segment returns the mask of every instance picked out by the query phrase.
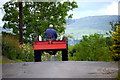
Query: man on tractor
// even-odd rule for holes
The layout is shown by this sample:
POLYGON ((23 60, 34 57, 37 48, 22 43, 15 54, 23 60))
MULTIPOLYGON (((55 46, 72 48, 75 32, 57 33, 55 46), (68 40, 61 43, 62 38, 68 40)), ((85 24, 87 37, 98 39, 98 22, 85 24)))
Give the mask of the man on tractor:
POLYGON ((49 25, 49 30, 48 28, 45 32, 46 37, 46 41, 36 41, 35 39, 34 44, 34 58, 35 62, 40 62, 41 60, 42 53, 45 52, 49 53, 50 55, 54 55, 58 52, 56 51, 62 51, 62 61, 67 61, 68 59, 68 52, 67 48, 68 50, 67 38, 66 37, 62 37, 64 38, 60 41, 61 40, 55 41, 57 38, 57 33, 55 29, 53 29, 53 25, 49 25))
MULTIPOLYGON (((57 39, 57 33, 55 29, 53 29, 53 25, 51 24, 50 23, 49 27, 50 28, 45 31, 46 39, 48 42, 49 40, 49 44, 52 44, 52 41, 57 39)), ((55 55, 57 51, 56 50, 54 51, 47 51, 49 54, 54 55, 55 55)))

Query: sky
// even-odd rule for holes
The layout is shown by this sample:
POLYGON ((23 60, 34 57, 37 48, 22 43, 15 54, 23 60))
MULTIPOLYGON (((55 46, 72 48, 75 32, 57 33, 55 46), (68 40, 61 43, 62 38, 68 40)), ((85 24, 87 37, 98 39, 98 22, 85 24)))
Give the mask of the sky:
POLYGON ((118 15, 118 2, 113 2, 115 1, 111 2, 78 2, 77 5, 78 3, 78 8, 74 9, 74 10, 69 12, 70 15, 72 12, 73 16, 73 19, 76 19, 88 16, 92 16, 103 15, 118 15))
MULTIPOLYGON (((83 0, 85 1, 79 0, 74 0, 77 2, 78 6, 79 7, 73 10, 74 11, 69 11, 68 14, 73 14, 73 19, 77 19, 89 16, 93 16, 104 15, 118 15, 118 0, 83 0)), ((2 27, 4 23, 1 21, 3 20, 1 20, 4 14, 0 9, 0 26, 2 27)), ((0 0, 0 7, 2 7, 2 5, 6 2, 10 0, 8 0, 0 0)))

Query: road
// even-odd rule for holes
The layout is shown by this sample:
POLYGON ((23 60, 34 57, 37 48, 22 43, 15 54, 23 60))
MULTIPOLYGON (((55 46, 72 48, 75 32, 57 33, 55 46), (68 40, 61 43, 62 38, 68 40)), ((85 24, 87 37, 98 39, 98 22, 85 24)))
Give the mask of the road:
POLYGON ((3 74, 3 78, 115 78, 117 74, 118 70, 118 64, 114 62, 103 62, 87 61, 46 61, 42 62, 31 62, 19 63, 3 64, 2 68, 3 74))

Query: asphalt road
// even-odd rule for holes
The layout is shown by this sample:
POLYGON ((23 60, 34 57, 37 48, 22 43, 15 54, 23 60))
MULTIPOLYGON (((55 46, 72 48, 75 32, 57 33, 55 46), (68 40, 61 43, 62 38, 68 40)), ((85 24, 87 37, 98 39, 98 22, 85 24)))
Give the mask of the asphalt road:
POLYGON ((2 76, 4 78, 115 78, 117 74, 118 70, 118 64, 113 62, 103 62, 81 61, 48 61, 44 62, 31 62, 19 63, 3 64, 2 69, 2 73, 3 71, 2 76))

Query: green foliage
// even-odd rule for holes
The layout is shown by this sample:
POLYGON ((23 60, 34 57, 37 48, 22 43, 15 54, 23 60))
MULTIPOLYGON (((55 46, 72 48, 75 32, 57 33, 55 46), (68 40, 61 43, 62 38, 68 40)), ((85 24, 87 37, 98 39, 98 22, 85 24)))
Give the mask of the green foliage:
POLYGON ((43 53, 41 57, 42 61, 49 61, 49 59, 51 55, 48 53, 44 53, 44 55, 43 53))
POLYGON ((18 52, 20 52, 19 45, 17 40, 15 40, 15 38, 11 36, 3 36, 2 41, 2 53, 3 55, 8 57, 10 59, 15 60, 17 56, 17 54, 21 54, 18 52))
POLYGON ((110 47, 112 55, 111 55, 113 59, 113 60, 118 61, 120 60, 120 22, 116 23, 112 25, 115 25, 115 29, 112 33, 113 45, 111 46, 110 47))
POLYGON ((71 45, 69 46, 68 47, 68 52, 72 52, 72 51, 74 47, 75 46, 71 45))
POLYGON ((55 55, 51 55, 48 53, 44 52, 41 57, 42 59, 42 61, 51 61, 51 57, 54 57, 54 61, 55 60, 59 61, 57 60, 62 61, 62 55, 61 51, 58 51, 55 55))
MULTIPOLYGON (((58 2, 54 3, 56 2, 34 2, 30 1, 32 2, 24 2, 23 5, 23 34, 24 42, 32 41, 30 42, 32 42, 34 38, 38 35, 41 35, 44 39, 45 37, 44 33, 46 29, 47 29, 49 24, 53 24, 55 29, 56 29, 59 35, 63 34, 65 31, 65 27, 62 25, 66 24, 66 17, 70 18, 72 17, 71 13, 69 16, 67 13, 68 11, 73 10, 73 9, 78 7, 76 2, 66 2, 62 3, 58 2)), ((8 2, 7 2, 3 5, 3 9, 5 12, 5 14, 2 20, 3 21, 6 23, 4 24, 3 28, 8 29, 6 28, 13 29, 13 33, 17 35, 18 35, 19 26, 18 9, 18 2, 10 1, 8 2)))
POLYGON ((106 44, 109 46, 113 45, 113 42, 112 37, 106 37, 106 44))
POLYGON ((106 43, 106 37, 105 39, 102 35, 98 34, 95 33, 95 34, 88 36, 87 35, 83 36, 83 40, 79 41, 81 42, 77 44, 73 47, 76 49, 76 53, 74 53, 74 55, 72 59, 74 60, 81 61, 111 61, 109 49, 106 43))
POLYGON ((75 53, 73 52, 74 46, 70 45, 69 47, 68 45, 68 56, 69 60, 74 60, 74 57, 72 55, 75 53))
POLYGON ((33 47, 31 45, 27 44, 23 44, 19 46, 20 50, 22 51, 19 55, 18 59, 22 60, 23 61, 29 62, 30 60, 30 62, 34 60, 34 53, 33 55, 34 52, 33 47))
POLYGON ((4 35, 2 38, 2 55, 7 57, 12 60, 18 61, 22 62, 20 61, 27 61, 25 62, 29 61, 33 61, 34 57, 33 54, 33 50, 32 46, 31 46, 27 44, 19 45, 19 44, 18 40, 14 37, 9 35, 4 35))
POLYGON ((62 51, 58 51, 55 56, 55 57, 61 61, 62 61, 62 51))

